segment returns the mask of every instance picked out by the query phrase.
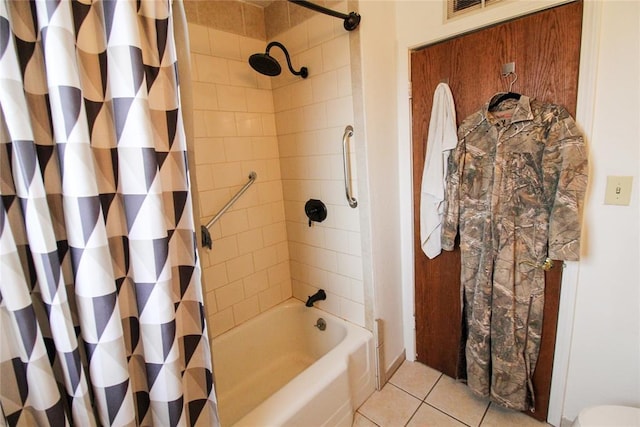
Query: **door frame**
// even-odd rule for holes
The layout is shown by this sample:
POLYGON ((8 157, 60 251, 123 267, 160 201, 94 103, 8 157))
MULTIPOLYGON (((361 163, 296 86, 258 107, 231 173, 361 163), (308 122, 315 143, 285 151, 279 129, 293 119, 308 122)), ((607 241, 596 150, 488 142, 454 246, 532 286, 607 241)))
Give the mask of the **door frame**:
MULTIPOLYGON (((577 292, 577 286, 579 275, 579 262, 565 262, 562 279, 558 318, 555 352, 547 422, 557 426, 561 423, 564 407, 577 292)), ((595 1, 584 1, 583 8, 582 34, 576 109, 576 122, 583 132, 588 147, 590 138, 593 133, 593 120, 596 86, 602 4, 595 1)), ((411 93, 408 100, 401 89, 410 86, 410 53, 416 46, 401 46, 398 52, 399 99, 398 108, 399 141, 402 141, 400 157, 401 161, 400 170, 405 172, 402 177, 401 200, 413 200, 412 138, 411 101, 411 93)), ((402 246, 403 272, 403 324, 405 347, 407 359, 413 361, 416 354, 415 309, 415 272, 413 264, 415 255, 414 249, 413 206, 410 202, 403 210, 402 216, 409 225, 403 233, 402 246)), ((445 37, 439 37, 423 41, 419 46, 426 46, 458 35, 452 34, 445 37)), ((560 5, 551 3, 549 6, 531 13, 560 5)), ((481 26, 486 27, 496 24, 494 22, 481 26)), ((590 183, 586 193, 589 195, 591 187, 590 183)), ((504 21, 514 18, 508 17, 504 21)))

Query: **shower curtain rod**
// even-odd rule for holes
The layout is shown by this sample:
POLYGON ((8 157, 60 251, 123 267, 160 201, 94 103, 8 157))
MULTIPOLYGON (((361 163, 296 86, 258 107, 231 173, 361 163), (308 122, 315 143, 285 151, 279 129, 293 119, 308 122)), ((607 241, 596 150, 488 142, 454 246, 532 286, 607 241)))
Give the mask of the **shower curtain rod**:
POLYGON ((324 7, 305 0, 289 0, 290 2, 309 9, 328 15, 335 17, 340 18, 344 20, 344 27, 347 31, 351 31, 357 28, 361 20, 361 16, 355 12, 351 12, 347 15, 324 7))

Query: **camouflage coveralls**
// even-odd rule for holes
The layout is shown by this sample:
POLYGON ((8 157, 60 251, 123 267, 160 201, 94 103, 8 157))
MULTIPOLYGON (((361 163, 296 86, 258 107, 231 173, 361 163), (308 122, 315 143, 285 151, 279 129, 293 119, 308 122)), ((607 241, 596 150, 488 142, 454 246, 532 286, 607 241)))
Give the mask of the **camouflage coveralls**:
POLYGON ((487 397, 504 406, 519 410, 532 409, 534 404, 531 380, 538 356, 542 323, 545 283, 543 265, 546 259, 575 260, 579 259, 579 244, 582 205, 587 181, 587 159, 583 139, 573 119, 563 107, 538 102, 522 95, 519 100, 504 100, 499 106, 500 111, 488 112, 488 105, 463 121, 458 131, 458 145, 449 160, 446 201, 442 240, 443 249, 452 250, 459 226, 460 234, 464 350, 461 354, 462 363, 466 360, 466 377, 468 386, 478 395, 487 397))

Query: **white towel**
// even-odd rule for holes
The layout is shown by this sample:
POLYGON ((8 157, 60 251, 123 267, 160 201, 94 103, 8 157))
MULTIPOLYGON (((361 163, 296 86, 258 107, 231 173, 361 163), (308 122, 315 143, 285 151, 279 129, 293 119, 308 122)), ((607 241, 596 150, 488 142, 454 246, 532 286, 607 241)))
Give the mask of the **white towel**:
POLYGON ((450 153, 457 145, 457 138, 456 119, 454 103, 451 91, 448 85, 444 83, 439 83, 435 91, 427 141, 427 149, 421 187, 420 222, 421 247, 427 257, 433 258, 441 253, 441 237, 444 208, 444 200, 448 158, 450 153))

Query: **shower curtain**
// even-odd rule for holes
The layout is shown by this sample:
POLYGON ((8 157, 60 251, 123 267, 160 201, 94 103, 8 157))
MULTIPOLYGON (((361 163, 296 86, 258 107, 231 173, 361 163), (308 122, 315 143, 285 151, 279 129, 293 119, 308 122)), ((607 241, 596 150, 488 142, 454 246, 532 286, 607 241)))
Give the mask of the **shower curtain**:
POLYGON ((205 425, 218 425, 193 220, 184 130, 181 114, 171 2, 167 0, 81 1, 0 1, 0 285, 0 425, 205 425))

